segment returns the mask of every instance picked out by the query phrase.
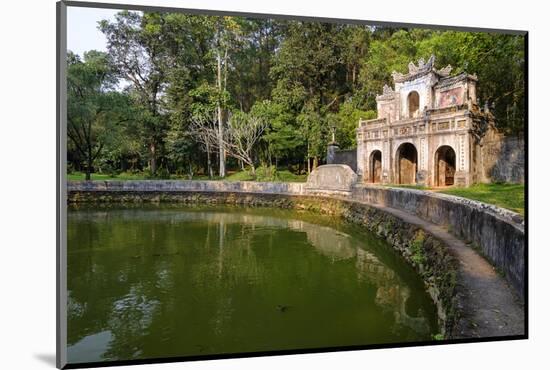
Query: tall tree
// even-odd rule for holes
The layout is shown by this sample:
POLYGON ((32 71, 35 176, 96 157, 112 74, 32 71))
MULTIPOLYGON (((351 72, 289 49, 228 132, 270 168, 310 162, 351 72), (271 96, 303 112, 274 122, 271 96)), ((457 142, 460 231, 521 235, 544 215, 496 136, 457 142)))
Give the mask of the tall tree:
POLYGON ((292 21, 287 23, 283 33, 283 40, 276 56, 271 72, 272 77, 278 81, 273 93, 274 101, 285 105, 287 109, 292 110, 306 142, 307 150, 305 156, 309 166, 309 161, 313 157, 313 166, 317 164, 324 153, 323 143, 327 142, 326 134, 328 130, 325 118, 328 112, 337 110, 338 104, 342 101, 349 90, 345 80, 346 76, 346 66, 341 37, 342 25, 316 22, 298 22, 292 21))
POLYGON ((166 133, 167 121, 162 109, 164 93, 166 86, 166 71, 170 66, 163 40, 165 29, 164 15, 157 13, 146 13, 142 15, 136 12, 122 11, 115 16, 115 20, 111 22, 104 20, 100 22, 99 27, 107 39, 107 47, 119 75, 132 84, 128 87, 132 92, 133 96, 141 109, 140 119, 143 139, 149 151, 149 161, 151 173, 156 175, 159 152, 164 141, 166 133))
POLYGON ((215 56, 216 64, 217 109, 218 137, 219 163, 219 173, 220 177, 226 177, 226 147, 224 144, 224 111, 227 107, 228 93, 227 85, 230 59, 232 50, 239 41, 240 33, 240 29, 238 24, 233 17, 216 17, 215 22, 215 33, 213 47, 213 52, 215 56))
POLYGON ((113 133, 118 130, 120 124, 128 119, 128 102, 125 96, 113 90, 117 81, 107 54, 95 51, 89 51, 84 54, 84 61, 72 53, 68 53, 68 73, 67 84, 68 106, 67 116, 68 122, 67 135, 86 163, 85 168, 86 180, 90 180, 94 167, 94 163, 100 156, 106 144, 118 137, 113 133))
POLYGON ((240 29, 240 41, 233 50, 232 66, 234 71, 228 77, 228 88, 234 101, 234 105, 242 111, 249 112, 254 103, 270 99, 273 82, 269 74, 276 51, 280 45, 282 28, 281 22, 271 19, 234 18, 240 29))
POLYGON ((191 173, 194 166, 203 167, 200 162, 204 157, 196 153, 202 149, 206 154, 206 171, 209 177, 213 176, 211 155, 213 152, 194 136, 189 133, 194 131, 193 124, 193 117, 205 110, 211 110, 216 101, 217 91, 214 87, 215 76, 212 72, 214 68, 211 47, 213 43, 214 35, 213 18, 179 13, 171 13, 164 16, 165 26, 164 41, 171 67, 166 72, 167 87, 166 92, 166 107, 169 112, 169 124, 166 142, 167 156, 178 163, 175 167, 179 172, 179 165, 183 165, 186 160, 187 174, 191 173))

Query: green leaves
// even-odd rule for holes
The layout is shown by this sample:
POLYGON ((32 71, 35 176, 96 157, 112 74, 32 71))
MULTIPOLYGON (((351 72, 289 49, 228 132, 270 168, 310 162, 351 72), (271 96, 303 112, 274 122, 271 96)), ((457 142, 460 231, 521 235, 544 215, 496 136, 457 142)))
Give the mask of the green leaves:
POLYGON ((284 105, 265 100, 265 101, 256 103, 252 108, 251 113, 256 116, 260 117, 264 120, 269 123, 263 136, 263 140, 267 143, 270 154, 278 158, 285 158, 289 153, 293 153, 296 149, 305 144, 303 137, 296 134, 298 129, 295 117, 285 109, 284 105))
POLYGON ((356 104, 352 101, 348 101, 341 105, 339 112, 330 116, 329 120, 336 128, 336 140, 341 148, 352 148, 356 146, 356 131, 358 123, 360 119, 372 119, 377 117, 377 112, 373 110, 366 111, 356 108, 356 104))
POLYGON ((86 169, 87 179, 93 170, 94 164, 108 147, 116 148, 123 138, 119 135, 122 123, 130 118, 129 100, 127 96, 113 90, 117 80, 108 55, 97 51, 86 52, 83 61, 70 52, 68 58, 68 81, 67 88, 68 104, 67 108, 68 120, 67 132, 73 153, 69 153, 69 157, 82 160, 86 169))

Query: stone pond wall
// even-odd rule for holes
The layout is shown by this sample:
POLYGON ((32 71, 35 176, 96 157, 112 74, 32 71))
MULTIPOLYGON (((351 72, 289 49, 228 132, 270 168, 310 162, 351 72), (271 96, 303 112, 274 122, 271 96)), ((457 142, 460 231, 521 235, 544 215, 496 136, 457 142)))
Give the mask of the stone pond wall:
POLYGON ((136 181, 72 181, 68 182, 68 192, 85 191, 90 191, 94 192, 103 191, 158 192, 231 192, 254 193, 281 194, 291 194, 298 195, 305 194, 305 187, 306 183, 264 182, 257 182, 247 181, 239 182, 217 181, 200 181, 162 180, 140 180, 136 181))
POLYGON ((468 243, 488 259, 505 277, 519 295, 524 297, 525 255, 524 221, 521 216, 513 212, 494 206, 463 198, 411 189, 376 187, 356 185, 351 196, 355 200, 377 205, 399 209, 415 215, 422 219, 445 228, 451 233, 468 243))
POLYGON ((369 205, 385 206, 402 210, 414 214, 420 218, 443 227, 481 252, 506 278, 520 296, 524 296, 525 256, 525 242, 523 218, 515 213, 493 206, 474 201, 442 194, 436 194, 410 189, 350 185, 350 190, 345 196, 341 193, 316 191, 312 193, 305 183, 274 183, 207 181, 117 181, 69 182, 68 186, 69 202, 156 201, 188 201, 194 197, 211 197, 216 193, 227 194, 235 203, 260 204, 266 196, 271 196, 269 205, 278 202, 284 205, 290 197, 306 196, 331 198, 369 205))

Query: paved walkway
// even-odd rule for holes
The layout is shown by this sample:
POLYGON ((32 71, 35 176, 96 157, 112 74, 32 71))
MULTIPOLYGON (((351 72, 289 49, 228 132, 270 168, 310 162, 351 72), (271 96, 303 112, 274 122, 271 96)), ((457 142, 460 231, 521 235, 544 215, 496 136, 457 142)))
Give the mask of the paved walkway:
POLYGON ((423 220, 416 216, 397 209, 364 203, 396 216, 413 225, 420 227, 445 243, 459 262, 458 281, 457 288, 458 308, 460 316, 454 338, 480 338, 517 335, 525 335, 524 324, 524 305, 503 277, 498 274, 489 262, 461 240, 447 232, 444 228, 423 220))

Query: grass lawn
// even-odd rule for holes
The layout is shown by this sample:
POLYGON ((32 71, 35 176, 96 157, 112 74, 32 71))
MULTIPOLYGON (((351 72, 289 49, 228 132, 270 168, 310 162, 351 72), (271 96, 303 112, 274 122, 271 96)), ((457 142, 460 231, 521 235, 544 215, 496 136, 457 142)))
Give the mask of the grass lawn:
POLYGON ((524 184, 478 184, 465 188, 459 187, 437 188, 433 188, 417 185, 401 185, 391 184, 390 187, 399 187, 438 192, 448 194, 478 201, 508 209, 518 213, 524 215, 525 202, 524 193, 524 184))
MULTIPOLYGON (((103 174, 93 173, 91 176, 91 180, 116 180, 120 181, 129 180, 145 180, 149 179, 146 173, 122 173, 116 176, 107 174, 103 174)), ((306 174, 300 175, 296 175, 287 170, 277 171, 276 182, 304 182, 308 179, 306 174)), ((247 171, 240 171, 238 172, 231 173, 224 179, 215 176, 212 180, 238 181, 268 181, 261 178, 260 176, 255 180, 252 177, 247 171)), ((68 180, 74 181, 81 180, 85 180, 85 174, 80 172, 68 173, 68 180)), ((209 180, 208 176, 202 175, 194 176, 193 180, 209 180)), ((173 175, 170 179, 188 180, 188 177, 177 177, 173 175)))
POLYGON ((306 182, 307 180, 307 176, 309 175, 305 174, 297 175, 287 170, 283 170, 285 171, 279 171, 279 181, 290 182, 306 182))
MULTIPOLYGON (((271 181, 278 182, 305 182, 307 179, 307 174, 297 175, 287 170, 278 170, 275 180, 271 181)), ((268 180, 264 180, 260 175, 255 179, 253 179, 249 172, 245 171, 240 171, 229 175, 226 177, 225 181, 270 181, 268 180)))
MULTIPOLYGON (((131 174, 133 173, 122 173, 115 176, 107 174, 91 173, 91 180, 145 180, 147 176, 143 173, 131 174)), ((80 172, 74 172, 68 174, 68 180, 76 181, 77 180, 85 180, 85 174, 80 172)))
POLYGON ((524 193, 525 189, 523 184, 477 184, 467 188, 457 188, 453 187, 444 189, 437 189, 436 191, 443 193, 480 201, 486 203, 496 205, 500 207, 508 209, 518 213, 524 216, 525 200, 524 193))

